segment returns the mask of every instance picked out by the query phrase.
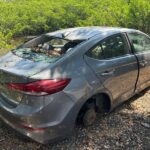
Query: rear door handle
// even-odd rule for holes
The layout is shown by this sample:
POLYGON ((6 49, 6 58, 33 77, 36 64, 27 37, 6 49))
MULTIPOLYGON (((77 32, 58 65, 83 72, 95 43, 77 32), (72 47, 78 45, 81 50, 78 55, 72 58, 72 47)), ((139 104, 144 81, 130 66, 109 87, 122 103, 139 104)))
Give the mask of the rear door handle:
POLYGON ((101 73, 100 75, 103 76, 109 76, 113 75, 115 70, 114 69, 112 70, 107 70, 101 73))
POLYGON ((140 62, 139 61, 139 65, 142 67, 145 67, 146 66, 148 62, 145 60, 140 62))

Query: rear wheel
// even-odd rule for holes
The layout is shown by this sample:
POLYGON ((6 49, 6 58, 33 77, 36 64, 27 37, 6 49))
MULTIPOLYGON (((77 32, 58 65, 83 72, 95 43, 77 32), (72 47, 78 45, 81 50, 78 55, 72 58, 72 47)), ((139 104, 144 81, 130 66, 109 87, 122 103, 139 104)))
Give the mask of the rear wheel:
POLYGON ((77 119, 77 123, 82 124, 85 126, 89 126, 93 124, 94 124, 94 121, 95 123, 97 117, 97 113, 104 114, 102 113, 109 112, 110 108, 110 100, 108 96, 104 94, 99 94, 97 95, 96 95, 89 99, 87 101, 82 107, 78 115, 77 119))
POLYGON ((87 109, 84 114, 82 119, 83 125, 87 127, 88 126, 90 126, 94 124, 96 120, 96 112, 94 108, 89 108, 91 109, 87 109))

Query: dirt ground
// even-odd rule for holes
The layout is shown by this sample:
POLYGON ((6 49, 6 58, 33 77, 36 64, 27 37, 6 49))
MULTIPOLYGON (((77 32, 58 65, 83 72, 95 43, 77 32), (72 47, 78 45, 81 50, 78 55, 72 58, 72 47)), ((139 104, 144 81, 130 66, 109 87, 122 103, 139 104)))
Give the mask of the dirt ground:
POLYGON ((68 139, 62 141, 57 143, 46 145, 42 145, 34 142, 30 140, 26 140, 19 137, 16 131, 14 131, 10 128, 5 125, 0 120, 0 150, 108 150, 106 149, 113 150, 150 150, 150 87, 139 94, 135 96, 127 102, 114 110, 112 113, 106 114, 102 116, 98 116, 96 123, 92 126, 87 128, 83 128, 82 126, 77 127, 73 136, 68 139))

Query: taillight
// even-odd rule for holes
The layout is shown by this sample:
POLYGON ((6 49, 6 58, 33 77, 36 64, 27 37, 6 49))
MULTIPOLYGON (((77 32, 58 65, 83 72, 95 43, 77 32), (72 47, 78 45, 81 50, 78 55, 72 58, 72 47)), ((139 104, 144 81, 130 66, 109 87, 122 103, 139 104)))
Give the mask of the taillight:
POLYGON ((20 91, 26 93, 26 94, 35 95, 44 95, 53 94, 58 92, 62 90, 69 84, 70 80, 71 79, 56 79, 52 80, 41 80, 29 83, 8 83, 7 86, 9 89, 14 90, 20 91))

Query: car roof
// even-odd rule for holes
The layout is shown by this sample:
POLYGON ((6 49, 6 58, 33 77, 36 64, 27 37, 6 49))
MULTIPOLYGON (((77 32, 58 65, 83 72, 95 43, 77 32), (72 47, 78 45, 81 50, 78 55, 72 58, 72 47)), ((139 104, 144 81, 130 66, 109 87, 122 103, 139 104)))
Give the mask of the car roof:
POLYGON ((81 27, 71 28, 60 30, 54 32, 48 33, 45 35, 52 36, 60 38, 63 38, 69 40, 86 40, 91 38, 95 36, 95 35, 102 34, 123 32, 136 31, 138 30, 125 28, 109 27, 103 27, 93 26, 91 27, 81 27))

